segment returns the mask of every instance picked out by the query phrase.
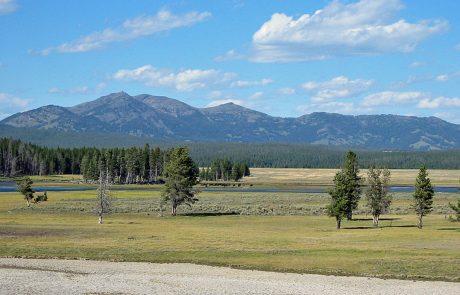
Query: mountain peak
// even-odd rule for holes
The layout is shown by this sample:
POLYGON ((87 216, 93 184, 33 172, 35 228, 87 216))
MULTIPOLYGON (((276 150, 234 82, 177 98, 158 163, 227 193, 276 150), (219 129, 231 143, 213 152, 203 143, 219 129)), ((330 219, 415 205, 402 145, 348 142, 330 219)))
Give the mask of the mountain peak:
POLYGON ((102 107, 111 106, 115 106, 121 104, 126 104, 127 102, 134 101, 134 98, 125 92, 121 91, 119 92, 111 93, 107 95, 99 97, 98 99, 92 101, 79 104, 68 109, 71 111, 78 114, 86 113, 91 110, 102 107))
POLYGON ((258 113, 257 111, 249 109, 240 105, 236 104, 232 102, 229 102, 218 105, 201 109, 204 111, 213 112, 225 112, 229 111, 234 112, 240 112, 238 111, 245 112, 251 112, 258 113))
POLYGON ((127 96, 131 97, 128 93, 122 90, 122 91, 112 93, 107 96, 111 96, 120 97, 127 96))
POLYGON ((118 99, 123 98, 121 99, 132 98, 132 96, 127 93, 123 91, 118 91, 120 92, 114 92, 107 95, 101 97, 95 100, 95 101, 102 100, 118 99))

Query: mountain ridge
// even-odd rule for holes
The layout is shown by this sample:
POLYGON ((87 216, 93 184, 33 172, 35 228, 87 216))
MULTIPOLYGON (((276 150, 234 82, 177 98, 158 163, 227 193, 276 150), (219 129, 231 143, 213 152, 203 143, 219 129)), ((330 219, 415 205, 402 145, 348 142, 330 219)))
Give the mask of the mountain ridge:
POLYGON ((179 100, 167 97, 144 94, 132 96, 123 91, 102 96, 92 101, 82 103, 72 107, 63 107, 51 105, 16 114, 2 120, 0 124, 7 126, 78 132, 109 132, 154 138, 160 140, 240 142, 276 142, 321 144, 345 147, 349 146, 376 149, 428 150, 460 148, 460 125, 450 123, 436 117, 419 117, 384 114, 376 115, 345 115, 334 113, 316 112, 298 117, 276 117, 232 103, 223 104, 215 107, 199 108, 191 106, 179 100))

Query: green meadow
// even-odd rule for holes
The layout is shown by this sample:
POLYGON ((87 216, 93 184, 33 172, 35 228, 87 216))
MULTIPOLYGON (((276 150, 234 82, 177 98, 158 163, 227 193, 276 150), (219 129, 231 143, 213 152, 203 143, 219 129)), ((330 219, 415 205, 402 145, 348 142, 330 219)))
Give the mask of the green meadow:
MULTIPOLYGON (((363 200, 352 221, 344 221, 342 230, 335 230, 335 220, 325 215, 325 207, 330 200, 326 193, 260 192, 243 192, 238 190, 222 192, 202 192, 198 195, 199 201, 191 207, 183 206, 178 209, 179 216, 171 217, 167 206, 161 218, 160 200, 161 186, 149 186, 144 190, 131 190, 123 186, 114 186, 112 190, 112 213, 104 216, 104 225, 97 224, 97 218, 93 211, 95 206, 95 191, 48 192, 49 201, 28 208, 20 193, 0 193, 0 257, 20 257, 86 259, 120 261, 142 261, 166 263, 183 262, 285 272, 368 276, 387 278, 460 281, 460 223, 449 221, 448 216, 452 213, 447 203, 456 201, 460 196, 456 193, 439 193, 435 195, 434 212, 425 218, 423 230, 416 229, 416 217, 410 209, 411 193, 395 193, 390 213, 383 216, 379 228, 372 228, 372 217, 368 215, 363 200)), ((78 186, 79 177, 63 176, 59 177, 35 178, 36 182, 59 183, 65 181, 73 181, 65 185, 78 186)))

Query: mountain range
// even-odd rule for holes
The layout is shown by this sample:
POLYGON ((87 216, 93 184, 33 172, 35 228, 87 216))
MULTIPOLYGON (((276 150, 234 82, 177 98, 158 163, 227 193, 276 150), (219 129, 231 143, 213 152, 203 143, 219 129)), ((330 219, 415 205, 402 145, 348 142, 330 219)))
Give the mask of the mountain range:
POLYGON ((207 108, 197 108, 172 98, 144 94, 132 96, 124 92, 119 92, 103 96, 95 100, 70 107, 50 105, 13 115, 0 121, 0 126, 4 129, 10 127, 77 133, 81 134, 94 132, 136 136, 163 140, 204 142, 208 141, 223 142, 267 142, 304 143, 386 150, 431 150, 460 148, 460 125, 447 122, 435 117, 422 117, 391 115, 364 115, 354 116, 320 112, 316 112, 295 118, 275 117, 231 103, 207 108))

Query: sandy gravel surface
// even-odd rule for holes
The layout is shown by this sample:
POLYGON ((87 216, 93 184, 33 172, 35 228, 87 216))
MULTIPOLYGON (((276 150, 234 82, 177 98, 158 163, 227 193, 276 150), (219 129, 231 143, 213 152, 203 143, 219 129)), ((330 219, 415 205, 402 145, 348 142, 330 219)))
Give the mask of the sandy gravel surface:
POLYGON ((0 258, 0 294, 396 294, 400 295, 405 294, 460 294, 460 283, 440 282, 429 282, 376 279, 372 278, 325 276, 321 275, 291 274, 244 270, 188 264, 164 264, 86 261, 82 260, 45 260, 0 258))

